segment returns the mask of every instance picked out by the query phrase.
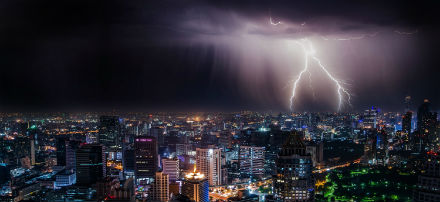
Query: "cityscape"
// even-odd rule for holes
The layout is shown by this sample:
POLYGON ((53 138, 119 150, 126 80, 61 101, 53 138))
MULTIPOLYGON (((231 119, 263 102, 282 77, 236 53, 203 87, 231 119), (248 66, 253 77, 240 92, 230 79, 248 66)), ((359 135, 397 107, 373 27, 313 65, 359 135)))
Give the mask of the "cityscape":
POLYGON ((438 113, 431 111, 429 100, 424 100, 417 109, 398 112, 383 112, 375 106, 360 113, 266 113, 247 111, 232 113, 107 113, 1 113, 1 120, 1 198, 5 201, 33 200, 38 201, 312 201, 411 201, 415 199, 436 201, 438 197, 439 158, 438 153, 440 146, 438 113))
POLYGON ((331 2, 273 1, 124 1, 0 1, 0 142, 0 202, 106 202, 386 202, 440 202, 440 90, 437 49, 440 44, 436 9, 438 5, 434 2, 378 1, 351 3, 340 1, 331 2))

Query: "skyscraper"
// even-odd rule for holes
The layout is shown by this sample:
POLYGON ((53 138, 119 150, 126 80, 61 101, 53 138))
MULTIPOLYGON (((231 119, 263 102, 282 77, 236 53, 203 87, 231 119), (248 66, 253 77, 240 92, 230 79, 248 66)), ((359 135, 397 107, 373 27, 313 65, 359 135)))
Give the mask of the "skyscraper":
POLYGON ((302 141, 298 132, 295 131, 290 134, 278 155, 276 163, 277 169, 276 175, 273 178, 273 184, 274 196, 277 200, 288 201, 286 202, 293 201, 297 202, 300 201, 314 201, 314 190, 315 184, 312 175, 312 162, 311 155, 306 153, 306 146, 303 141, 302 141))
POLYGON ((411 126, 412 116, 412 112, 410 111, 408 111, 403 115, 402 120, 402 131, 407 134, 411 133, 411 126))
POLYGON ((76 170, 76 152, 79 147, 81 143, 80 141, 70 140, 68 141, 66 141, 66 169, 71 169, 76 170))
POLYGON ((431 151, 427 153, 427 158, 426 160, 423 174, 419 175, 416 189, 414 191, 413 199, 415 202, 430 201, 440 201, 440 154, 431 151))
POLYGON ((165 128, 157 126, 153 126, 155 127, 150 128, 149 132, 149 136, 152 136, 156 138, 159 145, 163 145, 164 143, 164 138, 165 128))
POLYGON ((419 106, 417 113, 417 121, 416 142, 417 148, 420 152, 424 150, 428 150, 436 148, 435 142, 437 138, 437 133, 436 129, 437 121, 437 113, 434 113, 430 111, 430 104, 429 100, 425 99, 422 105, 419 106))
POLYGON ((77 184, 80 185, 90 186, 90 185, 95 183, 99 180, 105 178, 106 174, 106 166, 105 151, 105 147, 101 145, 93 144, 87 144, 80 146, 76 153, 76 162, 77 180, 77 184))
POLYGON ((405 111, 403 112, 407 112, 410 111, 411 103, 411 96, 406 96, 405 99, 405 111))
POLYGON ((166 174, 162 172, 156 172, 155 176, 154 181, 152 184, 151 190, 150 193, 150 199, 153 201, 168 202, 169 200, 169 176, 166 174))
POLYGON ((371 107, 373 108, 364 111, 363 118, 363 127, 369 129, 374 129, 376 128, 377 120, 378 111, 375 107, 371 107))
POLYGON ((425 99, 422 105, 419 106, 417 113, 417 130, 422 133, 427 134, 432 130, 435 125, 437 117, 437 114, 430 111, 430 104, 429 100, 425 99))
POLYGON ((180 175, 179 163, 179 159, 175 158, 171 159, 167 158, 164 159, 162 159, 162 166, 163 172, 164 174, 168 174, 170 183, 171 182, 173 182, 177 181, 180 175))
POLYGON ((208 178, 209 184, 210 185, 221 185, 222 174, 221 163, 221 150, 219 149, 207 149, 197 148, 196 151, 196 161, 197 167, 200 171, 203 174, 208 178))
POLYGON ((59 166, 66 166, 66 137, 64 136, 60 136, 55 139, 57 140, 56 144, 57 152, 56 150, 57 164, 59 166))
POLYGON ((133 148, 127 147, 128 148, 124 148, 123 157, 123 164, 124 174, 129 175, 133 175, 135 170, 135 152, 133 148))
POLYGON ((120 130, 119 117, 115 116, 101 116, 99 122, 99 143, 102 144, 108 148, 108 149, 116 147, 120 144, 120 130))
POLYGON ((263 176, 264 174, 265 152, 265 148, 263 147, 243 146, 241 146, 240 145, 238 158, 239 162, 240 170, 241 175, 250 176, 263 176))
POLYGON ((149 136, 139 136, 135 138, 134 146, 135 148, 135 175, 138 180, 143 180, 146 178, 153 179, 157 170, 158 166, 158 156, 157 158, 158 152, 156 138, 149 136))
POLYGON ((193 172, 185 175, 182 187, 182 194, 188 197, 192 200, 196 202, 209 202, 209 183, 204 174, 198 173, 195 166, 193 172))

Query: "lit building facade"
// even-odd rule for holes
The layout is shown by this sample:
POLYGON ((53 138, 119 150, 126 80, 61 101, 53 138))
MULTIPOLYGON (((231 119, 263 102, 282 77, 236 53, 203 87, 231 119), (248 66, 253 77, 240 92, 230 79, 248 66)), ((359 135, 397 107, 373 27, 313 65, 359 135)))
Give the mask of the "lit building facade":
POLYGON ((242 146, 241 147, 240 145, 239 152, 239 157, 240 173, 245 175, 254 176, 260 176, 264 175, 265 152, 265 147, 242 146))
POLYGON ((195 170, 191 173, 186 174, 183 181, 182 190, 182 194, 188 197, 192 200, 196 202, 208 202, 209 200, 209 183, 204 174, 200 173, 197 172, 195 167, 194 169, 195 170))
POLYGON ((169 180, 170 182, 174 182, 177 181, 180 176, 179 161, 179 159, 175 158, 171 159, 165 158, 167 159, 162 159, 162 165, 163 173, 167 174, 169 176, 169 180))
POLYGON ((276 174, 273 178, 273 189, 274 197, 278 200, 289 202, 293 201, 297 202, 314 201, 314 189, 315 185, 312 174, 312 162, 311 155, 306 152, 306 146, 297 132, 292 132, 283 146, 281 151, 279 154, 276 162, 277 170, 276 174))
POLYGON ((169 201, 169 176, 166 174, 162 172, 156 172, 154 182, 153 182, 151 187, 150 198, 152 201, 156 201, 165 202, 169 201))
POLYGON ((99 120, 99 134, 98 139, 99 143, 104 145, 105 146, 109 149, 118 147, 120 143, 120 130, 119 117, 115 116, 101 116, 99 120))
POLYGON ((157 158, 158 152, 156 138, 149 136, 139 136, 135 138, 134 146, 135 148, 135 175, 137 180, 142 180, 147 178, 152 180, 155 176, 158 166, 158 156, 157 158))
POLYGON ((196 151, 196 161, 197 167, 201 173, 205 175, 207 178, 211 186, 221 185, 222 174, 221 163, 221 149, 207 149, 197 148, 196 151))
POLYGON ((375 129, 377 126, 377 120, 378 112, 379 112, 375 107, 371 107, 373 108, 364 111, 363 118, 363 123, 362 121, 363 128, 370 129, 375 129))

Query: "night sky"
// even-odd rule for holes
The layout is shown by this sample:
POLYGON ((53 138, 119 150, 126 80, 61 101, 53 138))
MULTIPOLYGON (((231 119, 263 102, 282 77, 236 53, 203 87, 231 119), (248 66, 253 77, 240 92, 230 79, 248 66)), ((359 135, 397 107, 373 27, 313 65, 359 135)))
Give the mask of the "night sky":
MULTIPOLYGON (((214 110, 271 110, 288 111, 292 84, 303 65, 302 53, 297 48, 286 45, 288 41, 309 38, 316 48, 316 54, 353 95, 350 106, 344 107, 344 111, 359 111, 374 105, 386 110, 402 111, 404 107, 403 100, 406 95, 411 95, 414 109, 426 98, 430 100, 435 111, 440 109, 440 65, 438 52, 440 31, 438 25, 438 4, 433 1, 395 1, 348 4, 341 1, 300 1, 224 1, 217 3, 186 1, 45 1, 1 0, 0 5, 0 111, 85 111, 126 110, 159 111, 214 110), (337 39, 367 35, 364 39, 345 41, 337 39), (278 26, 270 26, 269 18, 283 23, 278 26)), ((305 79, 300 83, 295 111, 335 111, 335 87, 315 66, 311 73, 311 80, 305 79)))

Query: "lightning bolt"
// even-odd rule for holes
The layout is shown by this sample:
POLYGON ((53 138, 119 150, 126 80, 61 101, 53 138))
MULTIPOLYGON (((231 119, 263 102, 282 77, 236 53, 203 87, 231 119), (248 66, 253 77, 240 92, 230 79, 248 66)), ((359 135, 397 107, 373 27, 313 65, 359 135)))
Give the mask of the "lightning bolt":
POLYGON ((316 96, 312 83, 311 75, 312 77, 312 75, 310 71, 306 71, 309 73, 309 86, 312 91, 314 101, 315 99, 316 101, 316 96))
MULTIPOLYGON (((351 95, 349 91, 343 86, 343 82, 335 78, 322 63, 320 59, 314 55, 316 52, 311 41, 305 38, 298 40, 293 41, 299 45, 304 53, 304 66, 296 78, 293 82, 292 93, 290 99, 290 110, 293 111, 294 106, 294 102, 296 98, 296 93, 298 84, 302 78, 304 73, 309 72, 309 85, 313 92, 313 96, 315 100, 315 93, 313 89, 311 77, 311 73, 309 70, 309 60, 313 60, 317 63, 320 68, 327 76, 330 80, 334 82, 337 88, 338 102, 338 111, 340 111, 344 102, 345 102, 351 105, 351 95)), ((341 38, 328 38, 324 36, 321 36, 323 40, 346 41, 359 40, 367 38, 372 38, 377 36, 381 32, 375 32, 363 34, 356 36, 341 38)), ((396 30, 393 33, 401 35, 410 35, 417 34, 418 30, 407 32, 396 30)), ((276 26, 281 24, 281 21, 274 23, 270 15, 269 21, 270 25, 276 26)), ((305 22, 300 25, 300 32, 302 32, 302 27, 307 24, 305 22)))
MULTIPOLYGON (((340 111, 344 102, 346 96, 347 100, 347 103, 351 104, 351 95, 347 89, 343 87, 342 82, 335 78, 315 55, 316 52, 311 41, 306 38, 299 40, 295 40, 294 42, 299 45, 304 53, 304 60, 305 60, 303 68, 295 80, 293 85, 291 98, 290 99, 290 110, 293 111, 294 103, 296 95, 297 88, 300 81, 302 77, 305 72, 309 72, 310 75, 309 67, 309 60, 311 59, 315 61, 323 72, 325 73, 330 80, 334 82, 337 88, 338 102, 338 111, 340 111)), ((309 74, 309 80, 310 76, 309 74)))
POLYGON ((290 100, 290 110, 293 111, 293 106, 295 98, 296 92, 297 87, 299 82, 301 79, 303 74, 308 71, 308 65, 309 55, 304 47, 302 46, 305 46, 297 41, 294 41, 298 44, 303 48, 304 52, 304 61, 305 59, 304 67, 297 77, 295 81, 294 82, 292 90, 292 94, 290 100))
POLYGON ((339 101, 338 106, 338 110, 339 112, 341 108, 343 103, 343 95, 344 93, 347 97, 347 101, 350 105, 351 103, 351 94, 341 85, 340 81, 333 77, 330 73, 324 66, 321 62, 317 57, 313 56, 312 58, 314 59, 321 68, 327 75, 336 85, 337 86, 337 90, 339 101))

